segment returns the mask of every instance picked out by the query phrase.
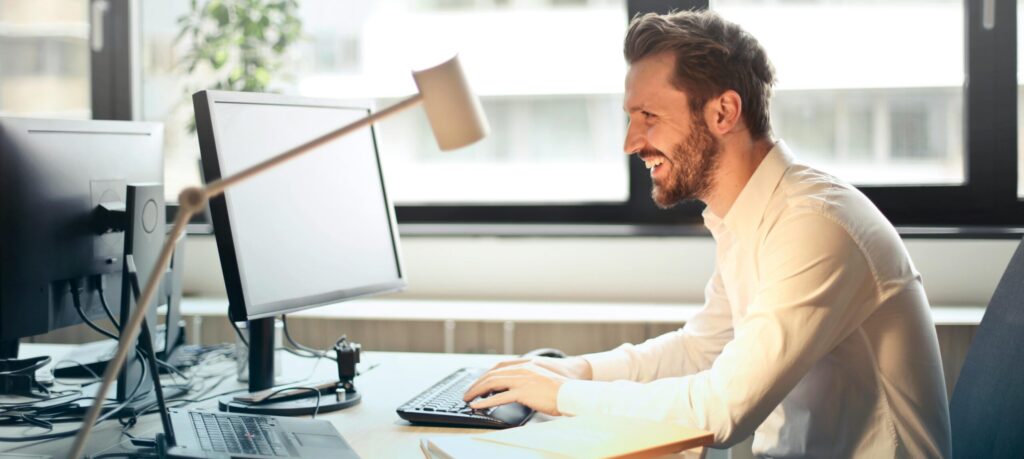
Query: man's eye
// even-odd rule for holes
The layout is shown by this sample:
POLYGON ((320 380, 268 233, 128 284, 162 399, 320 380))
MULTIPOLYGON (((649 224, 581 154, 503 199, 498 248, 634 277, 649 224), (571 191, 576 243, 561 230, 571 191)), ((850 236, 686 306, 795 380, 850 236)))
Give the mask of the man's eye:
POLYGON ((644 117, 649 119, 652 118, 657 117, 654 114, 646 111, 644 111, 641 113, 645 116, 644 117))

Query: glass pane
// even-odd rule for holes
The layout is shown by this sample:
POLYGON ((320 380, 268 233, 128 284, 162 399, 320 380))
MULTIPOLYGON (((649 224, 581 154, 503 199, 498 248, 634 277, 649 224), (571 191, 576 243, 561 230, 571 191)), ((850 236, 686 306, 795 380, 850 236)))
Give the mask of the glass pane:
MULTIPOLYGON (((621 39, 628 21, 625 0, 397 0, 385 2, 304 0, 293 15, 301 25, 299 38, 281 49, 266 47, 271 60, 280 64, 266 74, 264 90, 308 96, 365 101, 381 109, 416 91, 409 70, 437 63, 457 51, 475 90, 480 96, 493 133, 481 143, 453 153, 439 153, 421 109, 409 110, 379 124, 377 133, 391 194, 399 204, 514 204, 624 202, 628 195, 627 157, 620 151, 626 123, 620 108, 625 67, 621 54, 621 39)), ((222 84, 231 76, 230 63, 239 56, 235 50, 224 47, 224 67, 215 70, 209 61, 188 69, 188 61, 198 50, 216 61, 219 49, 197 46, 191 29, 178 39, 182 27, 177 18, 193 16, 188 1, 143 2, 143 105, 146 119, 167 122, 168 157, 168 195, 174 195, 181 186, 198 181, 196 140, 189 130, 191 119, 190 91, 222 84)), ((287 23, 288 10, 267 12, 270 24, 287 23)), ((210 30, 219 30, 217 12, 200 14, 210 30)), ((232 39, 259 41, 257 33, 241 32, 232 39)), ((251 68, 231 88, 243 88, 245 76, 261 76, 251 68)), ((230 10, 222 13, 235 21, 230 10)))
POLYGON ((786 141, 801 159, 858 185, 960 184, 964 182, 963 88, 964 82, 964 1, 956 0, 712 0, 712 7, 728 20, 738 23, 760 40, 776 68, 778 83, 771 107, 774 135, 786 141))
POLYGON ((90 65, 88 0, 4 0, 0 5, 0 86, 0 115, 55 118, 91 118, 90 90, 90 65))

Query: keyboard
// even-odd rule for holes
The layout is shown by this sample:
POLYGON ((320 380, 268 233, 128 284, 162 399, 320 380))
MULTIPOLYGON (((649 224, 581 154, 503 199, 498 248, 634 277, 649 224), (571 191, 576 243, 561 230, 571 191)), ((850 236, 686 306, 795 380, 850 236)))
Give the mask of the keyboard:
POLYGON ((272 417, 236 415, 194 411, 189 413, 201 448, 205 451, 238 454, 270 456, 292 456, 284 443, 287 438, 284 431, 278 427, 276 419, 272 417))
POLYGON ((436 424, 454 426, 496 428, 507 428, 522 425, 532 417, 534 411, 524 405, 513 403, 480 410, 471 409, 462 399, 465 391, 487 370, 463 367, 432 386, 398 408, 397 412, 400 417, 414 423, 436 424))

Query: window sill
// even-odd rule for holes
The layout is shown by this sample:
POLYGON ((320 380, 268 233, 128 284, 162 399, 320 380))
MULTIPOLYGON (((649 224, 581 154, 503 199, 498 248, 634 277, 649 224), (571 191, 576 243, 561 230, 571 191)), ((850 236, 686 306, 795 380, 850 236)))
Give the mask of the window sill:
MULTIPOLYGON (((517 323, 628 323, 683 324, 701 310, 701 304, 602 303, 466 300, 359 299, 305 310, 289 315, 293 317, 356 320, 446 321, 517 323)), ((937 326, 974 326, 980 323, 985 310, 983 306, 933 306, 931 310, 933 320, 937 326)), ((226 316, 228 306, 226 298, 184 298, 180 312, 184 316, 226 316)))
MULTIPOLYGON (((399 224, 399 231, 402 237, 589 237, 599 238, 622 237, 711 237, 704 225, 686 224, 660 225, 535 224, 448 223, 450 224, 399 224)), ((1021 239, 1024 235, 1023 227, 974 226, 900 226, 896 229, 904 239, 1021 239)), ((188 225, 187 234, 192 235, 213 235, 212 224, 199 223, 188 225)))

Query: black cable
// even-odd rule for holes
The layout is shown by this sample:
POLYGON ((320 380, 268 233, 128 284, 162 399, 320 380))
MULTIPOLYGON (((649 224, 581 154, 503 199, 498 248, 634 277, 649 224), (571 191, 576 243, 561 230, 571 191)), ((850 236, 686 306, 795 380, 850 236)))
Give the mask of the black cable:
POLYGON ((235 331, 238 337, 245 346, 246 348, 250 348, 248 341, 243 335, 235 322, 229 319, 229 323, 231 324, 235 331))
POLYGON ((51 361, 50 357, 46 356, 46 357, 39 360, 27 367, 21 368, 14 370, 4 371, 0 371, 0 376, 14 375, 18 374, 29 373, 33 373, 37 370, 43 367, 51 361))
POLYGON ((172 376, 179 376, 187 381, 191 381, 191 379, 180 370, 176 367, 163 360, 155 359, 158 365, 163 367, 167 369, 171 372, 172 376))
POLYGON ((101 334, 114 340, 118 340, 119 337, 99 327, 88 318, 87 318, 82 309, 81 300, 79 295, 81 291, 80 285, 70 285, 70 289, 74 307, 81 319, 91 328, 101 334))
MULTIPOLYGON (((76 435, 79 429, 68 430, 68 431, 38 435, 18 437, 0 437, 0 442, 26 442, 61 438, 76 435)), ((120 411, 130 403, 134 402, 137 397, 136 395, 147 374, 144 365, 139 383, 125 401, 107 413, 99 417, 93 425, 97 425, 102 422, 108 419, 114 414, 120 411)), ((92 397, 85 397, 85 399, 92 399, 92 397)))
POLYGON ((312 355, 300 352, 300 349, 295 349, 287 347, 275 348, 275 350, 282 350, 296 356, 303 358, 310 358, 314 359, 325 358, 334 361, 338 360, 336 358, 329 355, 312 355))
POLYGON ((38 419, 27 414, 23 414, 19 417, 25 422, 48 430, 53 430, 53 424, 47 421, 38 419))
MULTIPOLYGON (((222 351, 232 349, 233 345, 206 346, 200 353, 200 361, 194 367, 191 376, 185 374, 165 362, 158 360, 159 364, 166 365, 187 380, 185 384, 179 386, 165 385, 165 389, 175 387, 184 388, 185 392, 175 397, 171 397, 166 400, 168 407, 172 407, 170 403, 175 402, 175 407, 185 406, 190 403, 195 402, 194 398, 201 398, 214 390, 224 381, 233 375, 216 374, 203 376, 198 374, 200 370, 211 363, 216 361, 215 358, 225 355, 222 351), (202 382, 202 391, 191 399, 181 398, 197 389, 194 382, 196 378, 200 378, 202 382), (218 380, 207 388, 207 382, 212 379, 218 380)), ((155 401, 137 410, 132 416, 119 418, 119 422, 123 425, 122 432, 127 433, 127 429, 135 425, 138 416, 160 412, 157 408, 158 403, 155 401)))
MULTIPOLYGON (((91 369, 86 365, 80 362, 72 360, 67 359, 63 359, 54 364, 54 372, 59 369, 70 368, 70 367, 57 367, 61 364, 66 362, 68 363, 72 363, 80 367, 90 374, 95 380, 85 383, 87 384, 98 381, 102 379, 96 372, 91 369)), ((54 381, 60 382, 58 378, 54 376, 54 381)))
POLYGON ((110 308, 106 299, 105 290, 101 276, 98 285, 98 291, 101 304, 108 318, 115 327, 120 331, 120 324, 115 318, 110 308))
POLYGON ((288 352, 301 357, 310 358, 326 358, 333 361, 337 361, 337 359, 329 355, 330 350, 319 350, 303 345, 292 338, 290 334, 286 315, 281 315, 282 319, 284 334, 288 343, 298 350, 304 351, 309 353, 312 355, 305 355, 292 349, 284 348, 283 349, 288 352))
MULTIPOLYGON (((94 397, 76 397, 58 404, 45 407, 34 413, 37 417, 51 412, 54 417, 48 418, 47 421, 52 422, 64 422, 81 421, 81 417, 69 418, 59 418, 68 412, 67 406, 71 406, 82 400, 92 400, 94 397)), ((134 402, 144 396, 144 394, 138 394, 148 373, 147 367, 143 366, 140 378, 132 392, 127 396, 125 401, 106 414, 97 419, 96 424, 98 424, 121 410, 129 404, 134 402)), ((60 437, 54 437, 36 438, 41 436, 33 436, 23 440, 6 440, 0 437, 0 441, 29 441, 47 439, 60 437)), ((141 353, 136 349, 136 355, 141 357, 141 353)))
POLYGON ((99 459, 122 458, 141 458, 148 459, 161 457, 157 454, 140 454, 140 452, 119 452, 117 453, 107 453, 95 456, 88 456, 92 459, 99 459))
POLYGON ((65 391, 61 393, 51 393, 51 396, 48 398, 36 400, 20 402, 0 402, 0 414, 13 410, 13 409, 30 408, 37 404, 49 401, 70 395, 74 393, 82 394, 81 390, 71 390, 69 391, 65 391))

